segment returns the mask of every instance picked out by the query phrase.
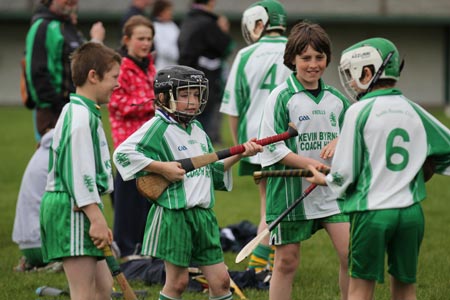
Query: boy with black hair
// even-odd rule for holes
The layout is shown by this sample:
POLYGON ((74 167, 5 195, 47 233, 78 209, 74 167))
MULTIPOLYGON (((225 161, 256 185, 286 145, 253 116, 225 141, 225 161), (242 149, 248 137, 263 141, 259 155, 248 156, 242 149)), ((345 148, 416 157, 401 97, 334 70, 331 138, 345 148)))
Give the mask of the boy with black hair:
POLYGON ((103 206, 100 195, 111 192, 113 187, 112 169, 107 141, 101 121, 100 105, 108 102, 112 92, 118 85, 118 80, 121 58, 115 51, 97 43, 86 43, 77 49, 71 57, 72 78, 76 88, 76 93, 70 95, 70 102, 65 105, 55 127, 53 141, 50 151, 50 159, 46 190, 41 203, 40 219, 43 256, 46 261, 62 261, 65 273, 69 284, 71 299, 81 300, 92 299, 110 299, 113 281, 104 257, 102 249, 112 243, 112 234, 102 213, 103 206))

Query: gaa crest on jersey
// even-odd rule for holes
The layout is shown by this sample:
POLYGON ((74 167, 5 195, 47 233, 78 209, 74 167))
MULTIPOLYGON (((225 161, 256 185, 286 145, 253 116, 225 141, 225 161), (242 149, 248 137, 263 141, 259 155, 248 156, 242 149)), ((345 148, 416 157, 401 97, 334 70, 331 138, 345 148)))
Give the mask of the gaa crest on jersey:
POLYGON ((331 126, 336 127, 337 123, 337 119, 335 114, 333 113, 335 112, 331 112, 331 113, 329 118, 331 126))
POLYGON ((303 121, 309 121, 310 119, 311 118, 307 115, 302 115, 298 117, 298 119, 300 122, 303 121))
POLYGON ((271 144, 267 146, 267 147, 270 152, 274 152, 276 149, 276 145, 275 144, 271 144))

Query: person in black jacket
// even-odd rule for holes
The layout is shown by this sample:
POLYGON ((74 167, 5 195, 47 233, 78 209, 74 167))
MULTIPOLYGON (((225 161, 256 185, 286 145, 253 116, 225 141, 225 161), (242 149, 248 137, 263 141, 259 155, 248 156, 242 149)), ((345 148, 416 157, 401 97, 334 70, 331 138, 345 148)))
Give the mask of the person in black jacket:
POLYGON ((209 89, 210 91, 208 103, 202 115, 198 118, 213 143, 221 143, 220 130, 220 125, 221 115, 219 111, 221 101, 224 87, 223 72, 223 61, 231 52, 234 46, 234 43, 229 33, 229 22, 225 17, 216 15, 213 11, 216 4, 216 0, 193 0, 192 6, 186 17, 181 23, 178 43, 180 54, 178 62, 181 65, 186 65, 194 68, 203 71, 209 80, 209 89))
MULTIPOLYGON (((35 108, 35 130, 37 142, 41 136, 55 125, 63 106, 69 101, 69 94, 75 91, 71 77, 69 55, 86 41, 72 22, 72 18, 77 8, 78 0, 41 0, 42 5, 38 7, 31 21, 31 26, 26 37, 25 59, 26 65, 26 80, 28 95, 35 108)), ((101 42, 104 40, 105 31, 101 22, 96 22, 91 29, 91 39, 101 42)))

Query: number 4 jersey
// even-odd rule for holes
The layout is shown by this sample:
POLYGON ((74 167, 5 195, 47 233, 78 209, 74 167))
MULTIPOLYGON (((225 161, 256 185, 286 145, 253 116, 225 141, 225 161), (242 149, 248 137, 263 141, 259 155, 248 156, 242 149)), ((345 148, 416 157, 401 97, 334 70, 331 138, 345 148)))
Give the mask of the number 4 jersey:
POLYGON ((328 184, 332 189, 340 194, 346 193, 341 206, 344 212, 372 210, 407 207, 424 199, 426 194, 422 167, 427 157, 432 156, 436 164, 436 173, 450 176, 450 130, 443 125, 435 118, 418 105, 405 98, 398 89, 386 89, 372 92, 363 97, 361 101, 351 106, 347 112, 333 161, 331 173, 327 177, 328 184))

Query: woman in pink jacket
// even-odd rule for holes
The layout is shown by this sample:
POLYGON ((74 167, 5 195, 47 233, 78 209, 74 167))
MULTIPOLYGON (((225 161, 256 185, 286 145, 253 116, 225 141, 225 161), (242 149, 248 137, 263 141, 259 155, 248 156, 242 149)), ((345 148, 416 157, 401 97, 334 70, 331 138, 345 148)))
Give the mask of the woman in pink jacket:
MULTIPOLYGON (((114 91, 108 106, 113 140, 115 148, 147 121, 155 115, 153 82, 156 72, 153 58, 150 52, 152 48, 154 29, 152 22, 144 16, 133 16, 124 24, 122 43, 126 51, 122 61, 119 79, 120 87, 114 91)), ((120 256, 124 257, 138 253, 144 232, 147 214, 151 203, 138 193, 136 187, 135 180, 124 182, 119 173, 115 176, 113 201, 114 209, 114 222, 113 227, 114 239, 120 251, 120 256)))

